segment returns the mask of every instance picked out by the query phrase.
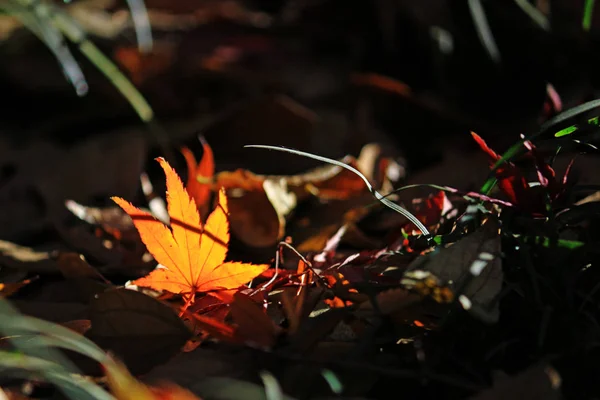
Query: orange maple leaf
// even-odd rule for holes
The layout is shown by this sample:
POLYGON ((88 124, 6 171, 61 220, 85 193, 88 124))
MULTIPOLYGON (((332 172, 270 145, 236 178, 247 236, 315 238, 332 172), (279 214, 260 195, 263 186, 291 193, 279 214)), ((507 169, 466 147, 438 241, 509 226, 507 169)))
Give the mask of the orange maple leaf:
POLYGON ((171 224, 171 230, 150 214, 135 207, 130 203, 118 197, 111 197, 131 218, 148 250, 164 268, 157 268, 148 275, 134 281, 135 285, 183 295, 187 301, 183 311, 194 301, 196 292, 216 292, 239 288, 269 268, 266 264, 259 265, 237 262, 224 262, 228 251, 229 231, 227 200, 224 190, 220 189, 218 205, 208 218, 206 224, 202 226, 196 204, 184 187, 178 175, 163 158, 157 158, 166 175, 167 201, 171 224))

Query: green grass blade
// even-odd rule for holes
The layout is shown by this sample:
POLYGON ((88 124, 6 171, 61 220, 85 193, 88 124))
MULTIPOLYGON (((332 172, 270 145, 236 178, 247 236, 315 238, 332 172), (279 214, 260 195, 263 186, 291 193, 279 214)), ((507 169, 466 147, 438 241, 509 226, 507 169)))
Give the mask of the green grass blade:
POLYGON ((473 20, 476 31, 480 41, 491 59, 496 63, 501 62, 501 56, 490 27, 483 7, 480 0, 468 0, 469 9, 473 20))
POLYGON ((366 177, 358 170, 350 166, 339 161, 305 152, 289 148, 266 145, 245 145, 244 148, 259 148, 285 152, 313 159, 344 168, 352 172, 361 178, 369 190, 375 197, 375 198, 388 207, 404 216, 418 228, 423 234, 427 236, 430 234, 428 230, 412 213, 387 199, 387 198, 374 189, 366 177))
MULTIPOLYGON (((7 301, 0 298, 0 320, 2 320, 2 324, 0 324, 0 333, 9 338, 14 337, 18 337, 22 335, 24 331, 28 333, 39 333, 37 322, 28 317, 23 316, 7 301)), ((30 353, 35 356, 44 356, 59 364, 73 372, 77 371, 73 363, 60 353, 51 348, 46 348, 42 354, 34 346, 30 349, 20 341, 18 340, 13 343, 15 347, 24 353, 30 353)))
MULTIPOLYGON (((199 397, 209 399, 232 400, 266 400, 267 396, 265 388, 257 384, 231 378, 226 378, 216 377, 203 379, 197 382, 192 388, 199 397)), ((282 393, 281 400, 296 400, 296 399, 282 393)))
POLYGON ((114 85, 130 103, 142 121, 148 123, 153 119, 154 115, 153 111, 150 106, 142 95, 120 70, 89 40, 86 40, 79 45, 80 51, 88 57, 96 66, 114 85))
POLYGON ((108 400, 115 400, 115 398, 99 386, 79 375, 70 372, 64 369, 62 365, 44 359, 15 352, 0 350, 0 370, 3 374, 17 376, 27 375, 35 377, 41 375, 62 390, 64 394, 73 399, 108 400))
POLYGON ((128 101, 132 106, 142 121, 147 123, 153 120, 154 114, 149 104, 137 89, 108 57, 107 57, 88 39, 86 34, 70 16, 54 5, 41 0, 36 2, 32 0, 12 0, 25 7, 37 10, 36 13, 47 15, 51 24, 71 41, 77 45, 79 49, 114 85, 128 101))
POLYGON ((594 3, 595 5, 595 0, 586 0, 584 6, 584 12, 582 22, 582 28, 587 32, 591 29, 593 13, 594 3))
POLYGON ((322 369, 321 374, 329 386, 333 393, 337 394, 335 395, 340 395, 343 391, 343 385, 334 372, 329 369, 322 369))
POLYGON ((13 2, 4 2, 0 4, 0 9, 4 9, 6 13, 16 17, 21 23, 41 40, 42 40, 55 56, 60 64, 66 78, 74 87, 78 96, 85 96, 88 92, 88 85, 83 73, 66 44, 65 44, 63 35, 50 22, 48 16, 37 8, 31 10, 13 2))
POLYGON ((488 178, 480 190, 480 194, 481 193, 485 195, 489 195, 497 183, 497 179, 496 178, 492 176, 493 177, 488 178))
POLYGON ((87 355, 94 359, 102 360, 105 367, 111 368, 114 364, 110 358, 98 347, 88 339, 60 325, 30 317, 23 316, 5 299, 0 298, 0 333, 21 353, 5 352, 0 352, 0 369, 16 368, 15 372, 35 369, 49 381, 57 386, 73 399, 89 398, 96 399, 114 399, 103 390, 90 382, 75 382, 74 377, 77 376, 78 370, 72 362, 52 347, 59 344, 63 347, 77 351, 87 355), (25 332, 31 339, 23 336, 25 332), (51 338, 43 338, 44 334, 51 338))
POLYGON ((558 138, 563 137, 569 135, 574 132, 578 130, 577 126, 573 125, 574 126, 570 126, 559 131, 554 134, 554 137, 558 138))
POLYGON ((486 181, 480 190, 481 193, 488 196, 492 189, 495 185, 497 181, 494 175, 496 169, 526 149, 524 146, 525 140, 521 140, 509 148, 493 166, 490 172, 490 177, 486 181))
POLYGON ((147 9, 143 0, 126 0, 131 13, 139 49, 143 53, 151 52, 153 45, 153 41, 150 22, 149 19, 147 9))
POLYGON ((55 24, 65 35, 70 40, 78 45, 80 50, 114 85, 130 103, 137 113, 142 121, 147 122, 153 120, 153 112, 150 106, 145 99, 137 89, 108 57, 107 57, 88 39, 86 35, 74 22, 70 17, 58 9, 54 9, 52 15, 52 19, 55 24))
MULTIPOLYGON (((532 140, 551 130, 555 126, 563 122, 594 109, 600 107, 600 99, 596 99, 564 111, 544 123, 537 132, 524 139, 522 139, 508 149, 496 163, 495 163, 490 172, 490 177, 479 191, 487 196, 492 188, 495 181, 493 175, 496 169, 501 165, 525 150, 524 144, 526 140, 532 140)), ((588 122, 593 120, 596 121, 593 117, 588 122)))
MULTIPOLYGON (((104 351, 91 341, 83 336, 63 326, 35 318, 26 316, 21 316, 14 318, 7 318, 0 329, 11 336, 20 336, 24 334, 44 334, 55 340, 42 343, 41 345, 50 345, 61 347, 83 354, 100 363, 104 364, 109 358, 104 351)), ((32 346, 37 347, 41 344, 33 340, 32 346)), ((28 343, 24 340, 23 343, 28 343)))
MULTIPOLYGON (((579 248, 585 245, 585 243, 580 241, 575 240, 557 239, 555 243, 556 247, 572 250, 579 248)), ((533 243, 549 248, 551 247, 553 243, 550 238, 543 236, 535 236, 527 238, 533 241, 533 243)), ((525 237, 518 234, 513 234, 513 237, 518 238, 525 237)))
POLYGON ((535 134, 529 137, 530 140, 539 136, 549 131, 552 127, 569 119, 589 111, 596 108, 600 107, 600 99, 596 99, 566 110, 547 121, 541 126, 539 131, 535 134))
POLYGON ((280 385, 276 378, 272 374, 267 371, 261 371, 259 375, 265 387, 266 400, 283 400, 284 398, 282 390, 280 385))
POLYGON ((550 31, 550 24, 548 18, 541 12, 532 4, 527 0, 515 0, 515 3, 539 26, 546 31, 550 31))
POLYGON ((112 358, 93 342, 85 337, 63 326, 36 318, 21 315, 8 301, 0 298, 0 318, 2 322, 0 326, 0 333, 13 338, 13 345, 25 353, 37 354, 39 348, 43 348, 43 355, 50 356, 53 361, 75 372, 76 368, 72 362, 56 351, 51 347, 61 347, 84 355, 96 361, 115 374, 119 374, 120 370, 112 358), (28 347, 28 340, 23 335, 45 335, 48 337, 31 340, 28 347))

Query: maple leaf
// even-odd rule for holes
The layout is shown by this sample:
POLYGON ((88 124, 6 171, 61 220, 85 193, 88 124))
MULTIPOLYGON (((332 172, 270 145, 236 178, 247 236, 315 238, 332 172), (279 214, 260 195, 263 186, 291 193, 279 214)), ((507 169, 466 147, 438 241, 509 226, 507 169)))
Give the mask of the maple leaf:
POLYGON ((194 155, 190 149, 186 147, 181 148, 181 152, 184 156, 187 164, 188 172, 188 177, 186 187, 187 191, 193 198, 199 210, 202 217, 205 217, 208 212, 209 202, 211 194, 211 184, 215 170, 214 155, 212 150, 204 138, 200 137, 203 148, 203 156, 198 164, 194 155))
POLYGON ((265 264, 259 265, 237 262, 225 262, 229 240, 229 228, 227 200, 224 190, 220 189, 217 208, 210 214, 204 226, 202 225, 196 204, 184 187, 178 175, 164 159, 157 158, 166 175, 168 213, 170 214, 171 229, 148 213, 137 208, 130 203, 118 197, 111 197, 131 218, 148 250, 164 268, 157 268, 148 275, 134 281, 135 285, 183 295, 187 300, 184 310, 194 301, 196 292, 216 292, 239 288, 266 270, 270 266, 265 264))

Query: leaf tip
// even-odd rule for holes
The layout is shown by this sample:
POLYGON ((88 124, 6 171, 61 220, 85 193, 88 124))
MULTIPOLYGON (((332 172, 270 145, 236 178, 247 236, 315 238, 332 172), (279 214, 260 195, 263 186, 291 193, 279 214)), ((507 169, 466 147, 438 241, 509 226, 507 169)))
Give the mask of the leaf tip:
POLYGON ((218 191, 219 194, 218 199, 218 205, 222 206, 226 212, 226 214, 229 214, 227 204, 227 197, 225 187, 221 186, 218 191))
POLYGON ((470 131, 471 136, 477 141, 482 141, 481 135, 480 137, 477 133, 474 132, 474 131, 470 131))
POLYGON ((120 197, 116 196, 111 196, 110 199, 118 205, 120 206, 125 203, 127 203, 128 202, 124 199, 120 197))

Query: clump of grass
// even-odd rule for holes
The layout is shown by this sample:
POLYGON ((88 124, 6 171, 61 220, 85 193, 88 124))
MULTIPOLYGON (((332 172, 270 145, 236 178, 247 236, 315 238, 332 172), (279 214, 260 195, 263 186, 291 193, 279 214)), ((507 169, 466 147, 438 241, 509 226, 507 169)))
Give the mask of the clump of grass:
MULTIPOLYGON (((19 19, 25 27, 43 41, 55 56, 62 67, 64 75, 73 86, 80 97, 88 93, 89 88, 84 75, 66 43, 66 39, 76 45, 80 52, 86 56, 113 84, 132 106, 141 120, 146 123, 152 122, 154 115, 153 110, 143 96, 131 82, 107 56, 103 54, 74 19, 57 6, 45 0, 6 0, 0 2, 0 10, 19 19)), ((145 5, 142 0, 127 0, 131 10, 140 50, 146 52, 152 50, 152 38, 145 5)))
POLYGON ((10 341, 13 350, 0 350, 0 370, 3 374, 21 377, 41 377, 61 390, 68 397, 74 399, 85 399, 108 400, 115 398, 98 385, 83 377, 73 363, 56 350, 55 347, 71 350, 85 355, 99 362, 108 370, 116 370, 117 366, 110 356, 88 339, 62 326, 38 319, 21 315, 8 301, 0 298, 0 333, 5 337, 1 339, 10 341))

